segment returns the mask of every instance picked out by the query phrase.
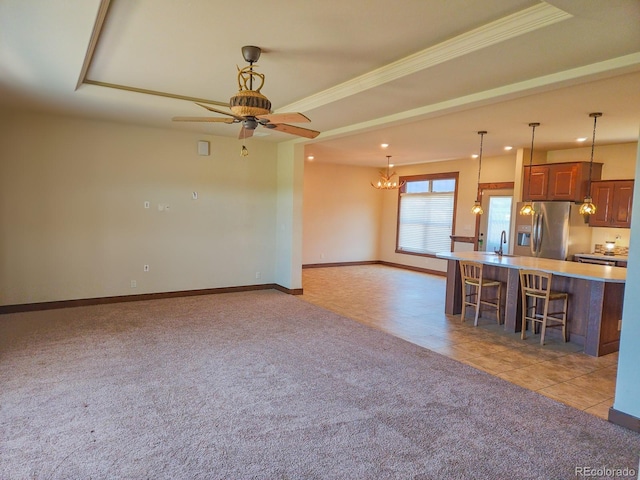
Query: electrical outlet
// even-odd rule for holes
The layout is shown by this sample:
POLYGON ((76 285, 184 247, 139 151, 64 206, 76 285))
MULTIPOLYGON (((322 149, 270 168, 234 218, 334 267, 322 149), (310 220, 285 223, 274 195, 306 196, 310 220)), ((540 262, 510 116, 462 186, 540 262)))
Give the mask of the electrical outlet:
POLYGON ((260 279, 261 277, 261 272, 256 272, 255 277, 256 279, 260 279))
POLYGON ((143 268, 144 273, 145 272, 149 272, 149 265, 147 264, 145 264, 143 268))
POLYGON ((135 288, 137 287, 137 283, 136 280, 131 280, 131 288, 135 288))

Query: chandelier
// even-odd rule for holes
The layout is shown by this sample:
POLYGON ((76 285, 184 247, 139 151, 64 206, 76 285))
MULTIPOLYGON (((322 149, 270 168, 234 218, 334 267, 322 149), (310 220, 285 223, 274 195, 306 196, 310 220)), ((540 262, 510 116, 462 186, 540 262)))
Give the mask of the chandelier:
POLYGON ((400 188, 407 182, 403 181, 393 181, 392 179, 396 174, 396 172, 390 172, 390 160, 391 156, 387 155, 387 165, 386 170, 380 170, 380 180, 376 183, 371 182, 371 186, 377 189, 384 190, 391 190, 400 188))

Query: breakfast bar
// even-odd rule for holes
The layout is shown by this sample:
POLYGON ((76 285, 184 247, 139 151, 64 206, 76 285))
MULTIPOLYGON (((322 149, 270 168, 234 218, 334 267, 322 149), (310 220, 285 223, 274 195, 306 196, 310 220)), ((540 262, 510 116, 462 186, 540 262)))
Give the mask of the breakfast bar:
POLYGON ((530 269, 553 273, 552 289, 569 293, 568 321, 569 341, 584 347, 584 353, 593 356, 600 356, 618 351, 626 274, 626 269, 622 267, 589 264, 524 256, 500 255, 487 252, 446 252, 435 255, 448 261, 445 309, 446 314, 453 315, 461 313, 462 302, 461 279, 459 265, 460 260, 474 261, 484 264, 485 277, 499 280, 505 286, 504 325, 505 331, 514 333, 521 330, 521 302, 519 286, 519 269, 530 269))

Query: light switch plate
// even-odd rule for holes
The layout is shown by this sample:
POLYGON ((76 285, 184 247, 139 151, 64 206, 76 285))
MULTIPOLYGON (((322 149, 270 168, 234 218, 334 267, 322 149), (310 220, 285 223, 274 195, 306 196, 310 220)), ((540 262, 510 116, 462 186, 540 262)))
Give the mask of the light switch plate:
POLYGON ((209 154, 209 142, 207 141, 198 141, 198 154, 202 156, 208 156, 209 154))

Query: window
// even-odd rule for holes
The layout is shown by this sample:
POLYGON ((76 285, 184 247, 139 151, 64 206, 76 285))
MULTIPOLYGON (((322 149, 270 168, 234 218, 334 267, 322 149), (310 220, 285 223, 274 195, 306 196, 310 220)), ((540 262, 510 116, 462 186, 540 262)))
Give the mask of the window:
POLYGON ((406 182, 399 192, 398 223, 396 253, 402 253, 424 255, 433 255, 439 252, 451 250, 453 245, 450 237, 453 233, 456 205, 458 172, 449 173, 401 177, 400 180, 406 182))

